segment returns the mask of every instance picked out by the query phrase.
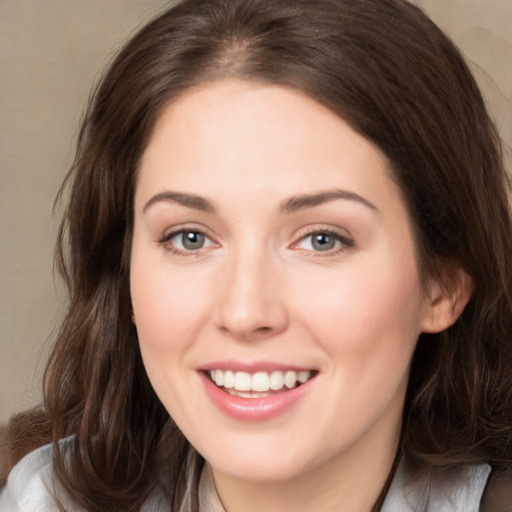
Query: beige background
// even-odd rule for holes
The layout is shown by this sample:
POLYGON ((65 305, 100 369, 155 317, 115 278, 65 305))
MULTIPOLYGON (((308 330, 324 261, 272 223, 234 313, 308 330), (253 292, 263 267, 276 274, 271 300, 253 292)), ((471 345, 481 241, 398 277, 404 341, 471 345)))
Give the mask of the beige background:
MULTIPOLYGON (((78 123, 92 83, 121 44, 134 30, 168 3, 160 0, 0 0, 0 240, 0 424, 14 412, 32 405, 39 400, 41 374, 53 331, 63 310, 65 296, 52 274, 52 256, 58 216, 52 218, 52 203, 60 183, 71 161, 78 123)), ((471 63, 507 145, 512 147, 512 0, 416 0, 460 46, 471 63)))

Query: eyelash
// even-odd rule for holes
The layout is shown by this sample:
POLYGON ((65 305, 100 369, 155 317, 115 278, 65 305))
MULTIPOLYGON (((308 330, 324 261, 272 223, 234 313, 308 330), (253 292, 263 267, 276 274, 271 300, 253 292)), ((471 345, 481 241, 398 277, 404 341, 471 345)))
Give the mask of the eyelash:
POLYGON ((331 228, 312 228, 301 235, 300 239, 292 244, 292 249, 306 251, 311 254, 312 257, 318 258, 335 256, 352 248, 355 246, 354 240, 346 236, 331 228), (338 247, 323 251, 318 251, 306 249, 302 249, 297 246, 308 238, 315 236, 313 235, 326 235, 332 237, 335 241, 339 243, 338 247))
MULTIPOLYGON (((291 246, 292 249, 305 251, 309 253, 314 257, 325 257, 334 256, 347 250, 354 247, 354 240, 346 236, 342 235, 337 231, 330 228, 313 228, 302 234, 298 241, 294 242, 291 246), (302 249, 297 246, 313 235, 326 235, 333 238, 339 245, 337 247, 323 251, 318 251, 307 249, 302 249)), ((170 243, 173 238, 186 233, 194 233, 205 237, 205 239, 210 241, 210 246, 215 244, 204 230, 196 228, 182 228, 165 234, 158 242, 161 245, 169 252, 174 255, 189 257, 196 257, 200 255, 206 247, 201 247, 196 250, 183 250, 170 243)))
POLYGON ((181 249, 170 243, 172 239, 180 235, 187 233, 192 233, 204 236, 208 240, 211 242, 211 246, 215 244, 205 231, 201 229, 195 228, 182 228, 165 234, 158 242, 159 245, 163 246, 165 250, 171 253, 172 255, 190 257, 197 257, 203 252, 200 250, 206 247, 202 247, 196 250, 191 250, 181 249))

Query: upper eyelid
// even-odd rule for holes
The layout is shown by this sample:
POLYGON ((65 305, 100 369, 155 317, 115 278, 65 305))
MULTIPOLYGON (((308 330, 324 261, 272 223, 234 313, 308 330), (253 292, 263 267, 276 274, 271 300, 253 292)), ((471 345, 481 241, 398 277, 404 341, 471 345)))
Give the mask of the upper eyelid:
POLYGON ((345 240, 353 240, 353 236, 348 230, 328 225, 318 225, 314 226, 307 227, 297 230, 295 237, 297 241, 316 233, 328 233, 345 240))
POLYGON ((167 230, 157 241, 157 245, 177 256, 190 257, 198 257, 213 246, 220 245, 202 229, 182 227, 180 228, 176 227, 176 229, 167 230), (180 248, 179 244, 171 243, 171 240, 177 236, 186 232, 199 233, 205 236, 205 237, 211 243, 206 246, 193 249, 180 248))
POLYGON ((158 237, 160 241, 168 240, 173 237, 183 232, 195 232, 200 233, 204 235, 213 241, 215 240, 210 231, 204 227, 200 227, 196 225, 188 225, 179 225, 168 228, 163 230, 160 236, 158 237))
MULTIPOLYGON (((303 240, 315 234, 325 233, 334 236, 340 243, 344 247, 325 251, 324 256, 332 255, 337 249, 338 253, 341 250, 355 247, 355 242, 352 235, 344 230, 340 230, 333 227, 312 227, 311 229, 300 234, 289 247, 292 249, 299 249, 298 246, 303 240), (344 231, 344 233, 340 232, 344 231)), ((315 251, 310 251, 315 253, 321 254, 321 252, 315 251)), ((309 249, 303 249, 307 251, 309 249)))
MULTIPOLYGON (((316 233, 327 233, 335 237, 347 245, 354 246, 354 237, 348 230, 333 226, 332 225, 321 225, 308 226, 298 229, 293 236, 293 241, 289 244, 290 248, 297 244, 305 238, 316 233)), ((160 236, 158 236, 158 242, 161 243, 168 241, 175 236, 183 232, 197 232, 202 234, 209 239, 215 244, 220 244, 217 237, 207 228, 193 223, 188 224, 186 223, 181 225, 179 224, 163 230, 160 236)))

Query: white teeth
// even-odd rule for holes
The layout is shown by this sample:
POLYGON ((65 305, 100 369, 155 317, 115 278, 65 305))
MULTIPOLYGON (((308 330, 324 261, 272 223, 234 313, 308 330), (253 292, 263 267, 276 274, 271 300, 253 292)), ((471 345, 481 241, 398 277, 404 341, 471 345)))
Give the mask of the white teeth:
POLYGON ((251 374, 244 372, 236 372, 234 376, 234 388, 238 391, 251 391, 251 374))
POLYGON ((257 398, 261 398, 266 397, 270 395, 270 393, 260 392, 245 392, 237 391, 232 389, 228 389, 227 391, 230 395, 235 396, 237 396, 243 398, 248 398, 252 399, 257 398))
MULTIPOLYGON (((270 373, 264 372, 259 372, 252 374, 245 372, 234 372, 229 370, 225 371, 217 369, 209 372, 211 379, 217 386, 240 392, 249 392, 264 393, 270 390, 279 391, 285 387, 289 389, 295 388, 298 384, 302 384, 308 381, 312 375, 312 371, 289 371, 285 372, 279 371, 274 371, 270 373)), ((243 394, 236 394, 241 397, 243 394)))
POLYGON ((264 372, 258 372, 252 376, 251 385, 251 391, 258 391, 263 392, 269 390, 269 384, 270 378, 268 374, 264 372))
POLYGON ((279 390, 283 388, 284 384, 284 376, 283 372, 279 371, 274 371, 270 376, 270 389, 273 390, 279 390))
POLYGON ((223 384, 225 388, 229 389, 234 387, 235 381, 234 374, 233 372, 228 370, 229 371, 224 372, 224 382, 223 384))
POLYGON ((294 388, 296 386, 297 378, 297 373, 294 371, 288 371, 285 375, 285 385, 290 389, 294 388))
POLYGON ((301 383, 305 383, 311 376, 311 372, 309 371, 302 371, 297 373, 297 380, 301 383))
POLYGON ((220 370, 217 370, 215 373, 215 377, 214 379, 217 386, 223 386, 224 377, 224 373, 220 370))

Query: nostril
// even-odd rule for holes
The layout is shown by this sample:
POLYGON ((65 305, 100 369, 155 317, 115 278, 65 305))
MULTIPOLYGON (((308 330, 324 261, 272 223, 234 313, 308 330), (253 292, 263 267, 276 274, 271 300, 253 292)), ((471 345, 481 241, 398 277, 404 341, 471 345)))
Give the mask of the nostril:
POLYGON ((271 331, 271 327, 265 326, 263 326, 256 329, 255 332, 266 333, 270 331, 271 331))

